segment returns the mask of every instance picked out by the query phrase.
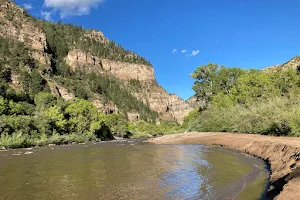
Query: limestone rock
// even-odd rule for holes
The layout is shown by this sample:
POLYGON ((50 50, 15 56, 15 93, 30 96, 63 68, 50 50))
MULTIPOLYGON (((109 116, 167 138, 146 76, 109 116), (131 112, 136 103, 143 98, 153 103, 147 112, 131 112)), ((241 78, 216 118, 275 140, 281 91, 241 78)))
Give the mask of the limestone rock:
MULTIPOLYGON (((130 80, 137 80, 141 82, 141 87, 138 91, 129 89, 127 90, 140 100, 152 110, 159 113, 160 120, 164 120, 173 121, 181 123, 186 114, 193 109, 192 106, 176 95, 170 94, 157 84, 153 67, 149 65, 131 63, 111 60, 102 58, 74 47, 74 49, 70 50, 65 58, 65 62, 69 65, 70 71, 74 71, 78 70, 84 73, 92 73, 101 74, 107 76, 112 76, 118 79, 123 83, 122 87, 126 89, 126 86, 130 80)), ((0 37, 9 38, 24 43, 25 46, 30 49, 30 56, 42 64, 48 66, 44 70, 51 71, 51 58, 48 54, 46 36, 42 29, 35 20, 27 15, 25 11, 14 3, 7 0, 0 0, 0 37)), ((46 80, 52 93, 57 95, 63 98, 67 101, 75 97, 74 93, 61 86, 49 77, 46 77, 47 72, 41 72, 41 76, 46 80)), ((105 113, 119 113, 117 106, 112 102, 103 101, 100 97, 96 96, 92 102, 98 109, 105 113)), ((106 44, 110 42, 102 32, 94 30, 86 30, 84 39, 89 38, 94 41, 106 44)), ((133 121, 140 117, 140 114, 133 111, 127 114, 129 119, 133 121)), ((12 85, 19 86, 18 76, 11 76, 12 85)), ((128 51, 124 58, 134 58, 136 54, 128 51)))
POLYGON ((91 30, 87 30, 85 36, 89 37, 91 39, 97 41, 95 42, 108 43, 109 41, 109 40, 105 38, 104 34, 100 31, 99 31, 92 29, 91 30))
POLYGON ((142 81, 151 80, 155 80, 154 71, 152 67, 150 66, 139 64, 135 64, 117 61, 114 61, 106 59, 102 59, 102 63, 103 69, 110 73, 117 78, 123 80, 129 80, 134 79, 142 81))
POLYGON ((97 98, 92 101, 92 102, 95 107, 101 112, 105 113, 106 114, 119 114, 119 110, 117 106, 112 102, 108 101, 109 102, 104 102, 100 100, 100 97, 97 98))
POLYGON ((20 42, 24 43, 25 46, 32 49, 31 56, 39 62, 46 65, 50 65, 50 58, 45 52, 47 49, 46 36, 42 29, 37 26, 34 21, 30 18, 25 18, 25 13, 23 9, 15 4, 5 0, 1 0, 0 15, 0 26, 1 24, 0 32, 0 36, 17 40, 20 42))
POLYGON ((263 69, 263 71, 268 72, 273 72, 277 70, 278 69, 282 69, 284 70, 290 68, 295 69, 299 71, 300 71, 300 55, 296 56, 289 61, 283 64, 271 66, 263 69))
POLYGON ((137 122, 140 118, 140 114, 136 112, 128 112, 127 115, 129 121, 132 122, 137 122))
POLYGON ((70 51, 65 59, 66 63, 70 66, 71 71, 73 71, 78 70, 83 72, 90 73, 94 72, 95 73, 100 73, 102 70, 102 64, 100 58, 96 56, 94 56, 79 49, 75 49, 70 51))
POLYGON ((141 84, 141 91, 138 93, 133 93, 134 97, 135 96, 142 101, 149 105, 150 109, 159 113, 162 120, 178 122, 178 123, 182 123, 184 118, 189 112, 193 110, 193 107, 186 102, 175 94, 169 94, 167 91, 157 84, 155 80, 151 81, 142 81, 141 84))
POLYGON ((51 93, 58 96, 63 98, 63 99, 67 101, 75 97, 74 93, 70 92, 66 89, 63 87, 59 85, 55 82, 54 81, 44 77, 48 84, 50 88, 51 93))
POLYGON ((203 108, 207 105, 206 104, 205 100, 198 99, 196 96, 193 96, 191 97, 186 101, 191 107, 196 108, 203 108))

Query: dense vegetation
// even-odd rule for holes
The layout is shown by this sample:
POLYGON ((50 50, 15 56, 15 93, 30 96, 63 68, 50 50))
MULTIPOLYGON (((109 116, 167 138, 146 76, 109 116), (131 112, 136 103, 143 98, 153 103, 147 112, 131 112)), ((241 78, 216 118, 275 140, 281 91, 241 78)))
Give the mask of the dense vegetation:
POLYGON ((116 79, 112 77, 108 77, 94 74, 85 74, 78 71, 70 74, 66 77, 59 75, 53 77, 58 83, 66 88, 71 91, 75 91, 75 95, 80 98, 88 100, 93 100, 95 95, 101 96, 103 102, 111 101, 114 102, 117 106, 123 113, 134 112, 139 112, 142 120, 153 123, 157 120, 158 114, 150 109, 147 105, 140 101, 125 89, 121 87, 121 83, 116 79))
POLYGON ((190 130, 204 131, 235 132, 282 135, 300 136, 300 75, 297 69, 287 67, 278 69, 273 71, 247 70, 236 68, 226 68, 211 63, 207 65, 198 67, 191 76, 196 80, 193 88, 199 98, 206 100, 206 106, 199 109, 199 111, 190 115, 186 127, 190 130))
MULTIPOLYGON (((143 137, 180 130, 176 125, 164 122, 159 125, 155 124, 157 113, 150 110, 148 106, 138 100, 125 89, 121 87, 120 82, 112 77, 108 77, 94 74, 85 74, 78 71, 71 73, 59 57, 53 57, 53 68, 50 72, 31 58, 30 53, 31 49, 26 48, 23 43, 0 37, 0 147, 13 148, 52 144, 63 144, 75 142, 78 143, 93 140, 102 140, 113 139, 113 136, 126 137, 143 137), (141 115, 141 120, 136 123, 129 123, 124 114, 105 114, 98 111, 97 108, 88 100, 92 100, 96 96, 102 98, 103 102, 108 101, 112 101, 121 109, 121 113, 126 113, 132 111, 138 111, 141 115), (51 94, 49 86, 45 79, 50 79, 55 81, 69 90, 75 93, 76 98, 67 101, 57 96, 51 94), (43 74, 46 70, 49 74, 43 74)), ((55 55, 62 55, 56 52, 60 49, 53 45, 52 48, 55 48, 55 55)), ((139 84, 138 80, 133 82, 134 85, 139 84)))
POLYGON ((73 91, 77 97, 88 100, 93 100, 96 95, 100 95, 106 101, 110 101, 116 104, 123 114, 131 111, 140 113, 143 120, 154 123, 159 115, 148 108, 149 107, 135 97, 125 89, 121 87, 122 83, 114 78, 97 74, 86 74, 79 71, 74 72, 70 72, 69 68, 65 63, 64 59, 69 51, 74 48, 78 48, 90 52, 94 55, 104 58, 126 62, 145 64, 150 66, 150 63, 143 58, 125 49, 111 41, 100 42, 89 36, 87 31, 81 27, 70 24, 55 23, 42 21, 36 21, 42 27, 46 34, 49 52, 48 52, 52 57, 52 71, 49 75, 59 83, 70 91, 73 91))
POLYGON ((70 24, 55 23, 43 21, 36 22, 42 27, 46 34, 47 40, 50 50, 57 62, 63 62, 63 58, 66 56, 69 51, 75 48, 80 49, 87 52, 91 52, 92 55, 113 60, 116 60, 124 62, 135 63, 140 64, 151 65, 151 63, 144 58, 128 50, 125 50, 122 46, 118 45, 113 41, 105 40, 107 41, 99 41, 92 36, 92 38, 88 33, 88 31, 81 27, 70 24))

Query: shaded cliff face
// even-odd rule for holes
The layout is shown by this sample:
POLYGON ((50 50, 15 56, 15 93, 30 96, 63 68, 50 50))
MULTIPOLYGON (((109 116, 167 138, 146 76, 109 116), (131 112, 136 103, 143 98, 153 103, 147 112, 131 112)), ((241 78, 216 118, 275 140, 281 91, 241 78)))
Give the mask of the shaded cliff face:
MULTIPOLYGON (((22 43, 29 49, 28 53, 33 59, 47 70, 46 75, 43 69, 39 70, 43 79, 49 86, 51 93, 58 95, 67 100, 74 98, 78 92, 75 87, 66 88, 61 82, 69 82, 73 84, 76 80, 70 81, 63 74, 64 80, 60 82, 53 79, 57 74, 63 62, 71 74, 78 72, 86 74, 95 74, 100 76, 111 77, 118 80, 121 88, 127 91, 151 110, 158 113, 159 119, 155 121, 163 120, 181 123, 186 115, 192 110, 192 106, 176 95, 170 94, 157 84, 153 68, 149 62, 140 56, 134 53, 124 49, 106 38, 102 32, 94 30, 85 30, 80 27, 75 27, 70 28, 70 25, 66 28, 61 24, 56 25, 52 23, 37 20, 28 15, 24 10, 15 4, 5 0, 0 0, 0 22, 1 26, 0 31, 0 37, 9 38, 22 43), (55 46, 57 43, 55 30, 63 31, 69 28, 77 34, 72 33, 64 39, 57 41, 64 41, 65 43, 55 46), (139 88, 134 88, 130 87, 132 82, 138 82, 139 88), (65 51, 65 55, 57 55, 55 49, 60 53, 65 51)), ((100 110, 106 113, 123 113, 114 102, 105 98, 103 92, 89 89, 90 97, 91 102, 100 110)), ((141 117, 140 111, 131 109, 124 113, 130 121, 135 121, 141 117)), ((14 85, 20 85, 18 78, 19 74, 13 74, 12 79, 14 85)))

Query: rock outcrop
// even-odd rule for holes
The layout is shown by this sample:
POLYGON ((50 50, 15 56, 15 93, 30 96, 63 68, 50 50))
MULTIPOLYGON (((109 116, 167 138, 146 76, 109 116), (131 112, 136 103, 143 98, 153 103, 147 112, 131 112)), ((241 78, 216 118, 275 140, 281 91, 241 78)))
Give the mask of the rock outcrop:
POLYGON ((299 71, 300 71, 300 55, 299 55, 297 56, 296 56, 287 62, 283 64, 271 66, 263 69, 263 71, 268 72, 273 72, 279 69, 283 69, 284 70, 290 68, 295 69, 299 71))
POLYGON ((65 88, 59 85, 55 82, 49 79, 46 79, 49 86, 52 94, 56 95, 63 98, 63 99, 67 101, 75 97, 74 93, 69 91, 65 88))
POLYGON ((42 64, 50 65, 50 58, 45 51, 47 50, 46 36, 42 29, 37 26, 34 23, 33 19, 29 18, 24 19, 25 11, 13 3, 6 0, 1 0, 0 11, 0 26, 1 24, 0 32, 0 36, 17 40, 23 43, 32 50, 30 53, 33 58, 42 64))
POLYGON ((176 95, 174 94, 170 94, 164 89, 160 86, 158 85, 156 81, 141 81, 141 88, 139 92, 133 93, 136 97, 147 104, 153 110, 159 113, 160 117, 162 120, 178 122, 178 123, 182 123, 184 118, 187 114, 193 110, 193 107, 191 106, 185 101, 176 95))
POLYGON ((78 70, 87 73, 94 73, 98 74, 102 71, 103 71, 102 63, 100 58, 96 56, 94 56, 79 49, 75 49, 70 51, 65 59, 66 63, 70 66, 70 70, 73 71, 78 70))
POLYGON ((87 30, 85 36, 86 36, 91 39, 98 42, 103 43, 109 43, 109 40, 106 38, 105 38, 104 34, 100 31, 99 31, 92 29, 91 30, 87 30))
POLYGON ((191 97, 186 101, 191 107, 196 108, 203 108, 207 105, 206 104, 205 100, 198 99, 196 96, 193 96, 191 97))
MULTIPOLYGON (((162 120, 172 121, 182 123, 184 118, 189 112, 193 110, 193 106, 183 100, 174 94, 170 94, 160 86, 157 83, 155 78, 154 69, 150 66, 140 64, 136 64, 117 61, 110 60, 106 59, 102 59, 89 53, 83 51, 79 49, 75 49, 70 51, 65 59, 66 63, 70 66, 71 71, 79 70, 86 73, 107 74, 112 76, 124 82, 124 86, 131 80, 138 80, 141 86, 139 91, 129 91, 140 100, 150 107, 151 110, 158 112, 162 120)), ((135 114, 131 116, 135 116, 136 119, 135 114)))
POLYGON ((105 70, 109 72, 114 76, 119 79, 124 80, 128 80, 135 79, 140 81, 155 80, 154 71, 154 69, 150 66, 139 64, 135 64, 117 61, 114 61, 106 59, 102 59, 102 65, 104 69, 105 70))
POLYGON ((95 107, 99 109, 98 110, 106 114, 119 114, 119 110, 118 108, 113 102, 109 101, 104 101, 100 98, 102 97, 97 96, 92 102, 95 107))
MULTIPOLYGON (((94 73, 115 78, 119 80, 121 87, 125 89, 134 96, 141 101, 153 111, 159 113, 159 119, 181 123, 188 112, 194 109, 188 103, 174 94, 170 94, 160 86, 157 83, 155 76, 153 67, 145 60, 141 62, 142 58, 134 53, 123 49, 120 55, 114 52, 113 56, 103 58, 92 54, 92 50, 82 50, 80 46, 70 44, 68 53, 63 60, 69 66, 69 70, 73 72, 78 70, 84 73, 94 73), (133 81, 139 81, 141 87, 137 90, 131 90, 128 85, 133 81)), ((0 0, 0 37, 7 38, 21 42, 28 48, 29 55, 45 67, 40 73, 49 86, 52 93, 57 95, 67 100, 76 97, 72 87, 67 89, 65 86, 57 84, 51 77, 53 63, 55 66, 55 55, 50 55, 52 51, 49 50, 46 35, 43 30, 42 23, 38 23, 35 19, 27 14, 25 10, 18 6, 14 3, 7 0, 0 0)), ((96 97, 91 101, 98 109, 107 114, 120 112, 114 102, 108 102, 101 97, 97 96, 99 94, 91 94, 96 97)), ((92 40, 97 45, 113 45, 114 43, 107 39, 102 32, 94 30, 84 30, 84 40, 92 40)), ((137 120, 141 114, 131 109, 126 115, 133 121, 137 120)), ((12 85, 17 88, 20 85, 17 74, 12 77, 12 85)), ((110 54, 112 50, 107 48, 106 54, 110 54)))
POLYGON ((127 115, 129 121, 132 122, 137 122, 140 118, 140 114, 136 112, 128 112, 127 115))

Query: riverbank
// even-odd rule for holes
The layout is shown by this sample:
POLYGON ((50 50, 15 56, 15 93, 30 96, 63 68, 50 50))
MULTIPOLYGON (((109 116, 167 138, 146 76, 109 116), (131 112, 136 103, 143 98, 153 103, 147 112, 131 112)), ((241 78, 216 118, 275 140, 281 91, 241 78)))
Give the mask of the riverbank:
POLYGON ((300 199, 300 192, 299 188, 300 182, 300 138, 286 137, 279 137, 245 134, 219 133, 204 133, 192 132, 190 133, 179 134, 173 135, 169 135, 157 138, 149 139, 148 141, 155 144, 201 144, 211 146, 220 146, 222 147, 240 151, 266 160, 270 165, 271 174, 270 177, 271 184, 267 195, 267 199, 285 200, 287 199, 291 200, 295 199, 296 200, 300 199))

